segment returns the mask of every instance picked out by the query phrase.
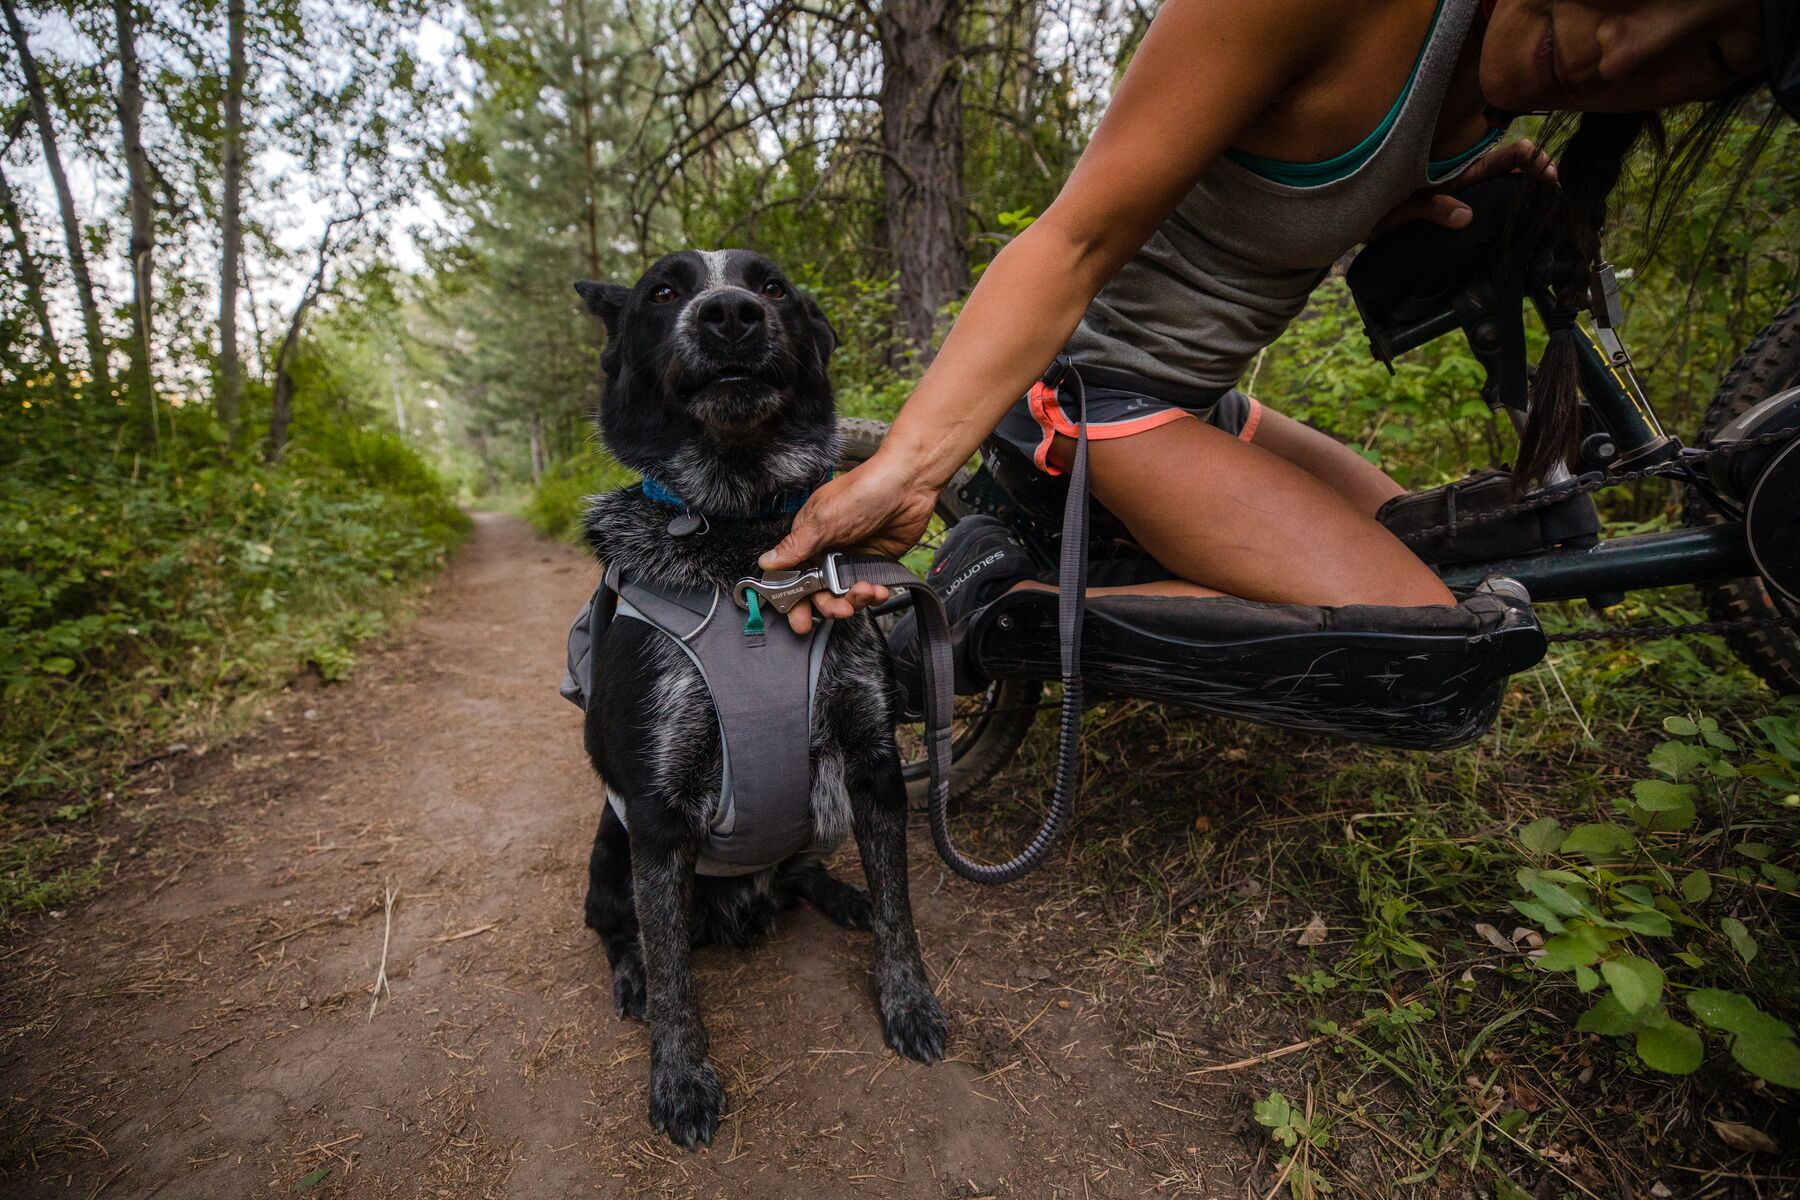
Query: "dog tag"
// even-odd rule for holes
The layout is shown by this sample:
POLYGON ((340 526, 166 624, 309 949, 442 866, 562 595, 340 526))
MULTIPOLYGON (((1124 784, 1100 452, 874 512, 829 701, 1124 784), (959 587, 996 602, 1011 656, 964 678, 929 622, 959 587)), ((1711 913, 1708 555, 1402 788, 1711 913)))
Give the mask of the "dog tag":
POLYGON ((679 538, 684 538, 701 530, 705 526, 704 518, 685 512, 671 519, 667 527, 668 535, 679 538))

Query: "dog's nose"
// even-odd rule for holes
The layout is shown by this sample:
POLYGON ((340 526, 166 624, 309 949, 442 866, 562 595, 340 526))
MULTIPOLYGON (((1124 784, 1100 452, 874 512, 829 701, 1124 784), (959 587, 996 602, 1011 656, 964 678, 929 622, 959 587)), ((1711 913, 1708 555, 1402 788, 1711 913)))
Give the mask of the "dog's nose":
POLYGON ((758 300, 745 292, 719 292, 705 298, 699 306, 696 315, 701 328, 728 346, 737 346, 762 331, 765 320, 764 309, 758 300))

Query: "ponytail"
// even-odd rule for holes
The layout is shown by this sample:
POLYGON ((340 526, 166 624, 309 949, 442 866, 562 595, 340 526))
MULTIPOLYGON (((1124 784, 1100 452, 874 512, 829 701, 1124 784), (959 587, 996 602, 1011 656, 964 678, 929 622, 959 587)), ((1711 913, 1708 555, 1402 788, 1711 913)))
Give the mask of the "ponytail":
POLYGON ((1581 430, 1578 355, 1582 335, 1575 325, 1577 313, 1587 306, 1591 275, 1600 263, 1601 234, 1607 215, 1607 200, 1632 150, 1647 131, 1660 143, 1662 129, 1650 113, 1590 113, 1582 115, 1557 160, 1560 185, 1537 183, 1528 188, 1514 223, 1536 254, 1529 273, 1545 315, 1549 342, 1531 383, 1527 416, 1514 475, 1516 490, 1571 460, 1579 448, 1581 430))

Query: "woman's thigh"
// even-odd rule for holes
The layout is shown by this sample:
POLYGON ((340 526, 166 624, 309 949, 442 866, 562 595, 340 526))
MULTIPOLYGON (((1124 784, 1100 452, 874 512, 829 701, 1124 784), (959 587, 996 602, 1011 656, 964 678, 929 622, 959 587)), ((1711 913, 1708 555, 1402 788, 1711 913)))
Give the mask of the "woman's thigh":
MULTIPOLYGON (((1128 437, 1089 442, 1089 476, 1092 492, 1163 566, 1184 579, 1230 595, 1267 602, 1328 605, 1365 604, 1407 606, 1455 603, 1439 578, 1392 535, 1332 485, 1281 456, 1196 420, 1180 420, 1128 437)), ((1059 437, 1050 456, 1064 465, 1073 443, 1059 437)))
POLYGON ((1381 505, 1405 491, 1379 468, 1339 441, 1294 419, 1272 410, 1263 404, 1252 443, 1301 468, 1330 486, 1347 500, 1353 508, 1372 517, 1381 505))

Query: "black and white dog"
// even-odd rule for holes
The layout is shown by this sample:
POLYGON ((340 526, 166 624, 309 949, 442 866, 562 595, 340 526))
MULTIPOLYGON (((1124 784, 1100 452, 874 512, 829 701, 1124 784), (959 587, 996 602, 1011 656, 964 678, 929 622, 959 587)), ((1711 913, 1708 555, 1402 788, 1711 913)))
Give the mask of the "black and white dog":
MULTIPOLYGON (((907 807, 892 721, 896 697, 887 645, 867 613, 836 623, 824 652, 809 725, 811 845, 770 868, 739 876, 696 875, 697 856, 721 800, 722 741, 708 685, 674 640, 638 620, 614 620, 603 636, 585 724, 585 746, 609 793, 592 852, 585 920, 605 941, 618 1013, 648 1019, 651 1036, 650 1123, 685 1148, 712 1141, 725 1096, 707 1054, 689 947, 718 942, 742 948, 772 930, 777 912, 803 898, 841 927, 874 930, 874 988, 889 1046, 927 1064, 943 1057, 946 1027, 921 961, 908 897, 905 846, 907 807), (853 831, 869 886, 868 892, 831 877, 821 860, 853 831)), ((834 402, 825 367, 836 337, 815 302, 789 284, 773 262, 745 250, 668 254, 630 288, 584 280, 575 289, 606 325, 600 429, 613 456, 661 484, 660 500, 633 486, 592 498, 586 517, 586 540, 604 564, 677 588, 725 588, 756 572, 756 558, 784 536, 792 519, 775 502, 827 478, 837 459, 834 402), (675 533, 667 493, 701 519, 675 533)))

